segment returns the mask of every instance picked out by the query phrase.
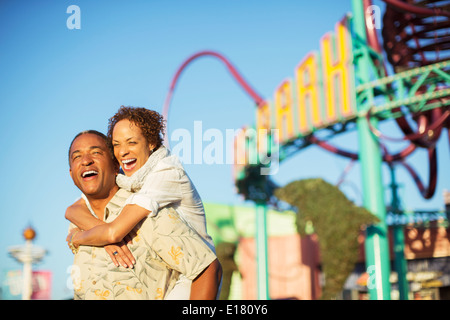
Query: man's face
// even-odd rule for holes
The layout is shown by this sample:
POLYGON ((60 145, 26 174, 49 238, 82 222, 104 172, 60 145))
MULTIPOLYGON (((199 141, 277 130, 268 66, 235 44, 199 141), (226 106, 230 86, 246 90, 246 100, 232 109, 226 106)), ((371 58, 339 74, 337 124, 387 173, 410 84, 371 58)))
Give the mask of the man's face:
POLYGON ((80 136, 75 139, 70 150, 70 174, 76 186, 88 197, 98 198, 107 197, 112 189, 116 187, 115 180, 118 171, 118 167, 112 160, 109 151, 103 139, 97 135, 87 133, 80 136))

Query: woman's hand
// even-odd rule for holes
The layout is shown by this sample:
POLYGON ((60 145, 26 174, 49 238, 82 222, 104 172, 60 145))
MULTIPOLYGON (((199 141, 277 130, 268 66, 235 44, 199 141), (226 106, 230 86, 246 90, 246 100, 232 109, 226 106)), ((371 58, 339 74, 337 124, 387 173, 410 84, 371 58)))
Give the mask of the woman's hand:
POLYGON ((121 242, 114 244, 104 246, 105 251, 108 253, 112 260, 114 264, 118 267, 121 265, 126 268, 131 267, 129 268, 133 268, 133 267, 136 262, 131 252, 124 241, 121 241, 121 242))
MULTIPOLYGON (((121 242, 104 246, 105 251, 107 252, 114 264, 118 267, 121 265, 126 268, 132 268, 136 262, 134 258, 125 241, 121 241, 121 242)), ((78 249, 79 245, 76 241, 76 234, 81 231, 79 228, 72 228, 66 238, 69 247, 74 253, 78 249)))

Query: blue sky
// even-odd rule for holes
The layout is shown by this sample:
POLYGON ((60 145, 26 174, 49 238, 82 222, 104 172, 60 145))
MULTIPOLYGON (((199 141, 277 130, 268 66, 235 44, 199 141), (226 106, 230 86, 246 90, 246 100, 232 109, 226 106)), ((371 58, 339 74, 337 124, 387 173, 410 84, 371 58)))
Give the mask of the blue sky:
MULTIPOLYGON (((227 57, 262 96, 272 99, 275 88, 287 77, 293 77, 295 67, 308 52, 319 49, 319 41, 351 8, 351 1, 290 1, 286 0, 268 1, 79 1, 36 1, 10 0, 0 2, 0 100, 2 127, 0 125, 2 182, 0 189, 0 270, 20 268, 6 253, 9 246, 23 243, 22 231, 30 223, 37 231, 36 244, 50 251, 45 260, 34 268, 53 271, 53 299, 70 298, 71 292, 66 283, 69 276, 66 271, 72 262, 72 255, 65 242, 68 224, 64 217, 64 211, 80 194, 70 179, 67 158, 68 147, 74 135, 83 130, 94 129, 105 132, 108 120, 121 105, 141 106, 161 111, 173 75, 182 62, 191 55, 202 50, 218 51, 227 57), (81 30, 68 30, 66 8, 77 4, 81 10, 81 30)), ((172 101, 169 123, 170 133, 177 128, 185 128, 193 133, 194 121, 202 121, 203 131, 215 127, 223 132, 254 123, 254 103, 232 79, 222 64, 211 58, 203 58, 191 64, 181 77, 172 101)), ((320 177, 335 184, 349 162, 316 147, 311 147, 282 163, 274 180, 281 185, 301 178, 320 177)), ((188 164, 186 169, 205 202, 248 204, 235 194, 230 165, 188 164)), ((447 137, 441 137, 438 147, 439 165, 438 187, 435 196, 429 201, 422 199, 412 180, 403 169, 397 170, 403 204, 408 209, 443 209, 442 191, 450 188, 448 159, 449 146, 447 137)), ((342 188, 356 203, 361 203, 360 165, 355 164, 342 188)), ((425 151, 419 151, 407 159, 426 181, 428 167, 425 151)), ((351 150, 357 150, 356 132, 350 132, 332 141, 351 150)), ((392 135, 401 135, 392 123, 383 123, 380 128, 392 135)), ((403 145, 393 144, 390 150, 399 150, 403 145)), ((384 185, 390 183, 385 176, 384 185)))

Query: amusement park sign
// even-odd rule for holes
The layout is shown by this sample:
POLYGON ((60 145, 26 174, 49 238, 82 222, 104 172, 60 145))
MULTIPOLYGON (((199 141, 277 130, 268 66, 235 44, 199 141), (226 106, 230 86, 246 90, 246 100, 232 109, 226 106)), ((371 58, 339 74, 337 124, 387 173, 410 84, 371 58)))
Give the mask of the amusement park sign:
POLYGON ((295 80, 289 79, 284 80, 275 90, 273 102, 267 100, 258 106, 256 113, 256 128, 246 128, 237 135, 235 141, 235 173, 239 174, 245 165, 261 163, 268 164, 264 162, 269 150, 273 153, 279 146, 305 136, 319 129, 325 128, 331 125, 348 121, 356 117, 356 101, 352 45, 352 40, 348 25, 348 16, 336 24, 335 31, 326 33, 320 40, 320 54, 316 52, 309 53, 298 65, 294 70, 295 80))
POLYGON ((320 42, 321 50, 321 55, 315 52, 309 53, 295 69, 295 82, 289 79, 282 82, 275 91, 273 104, 267 102, 257 109, 257 129, 267 129, 274 127, 281 129, 278 143, 283 143, 297 137, 306 135, 316 129, 321 128, 354 116, 356 112, 354 83, 353 60, 351 38, 347 26, 347 18, 345 18, 336 24, 335 34, 330 32, 323 36, 320 42))
MULTIPOLYGON (((335 31, 326 33, 320 40, 320 54, 316 52, 309 53, 297 66, 294 71, 295 81, 289 78, 283 81, 275 90, 273 102, 267 100, 258 106, 256 113, 256 128, 245 128, 236 135, 235 144, 235 179, 243 174, 243 169, 246 165, 261 163, 268 166, 268 160, 272 160, 269 166, 274 167, 275 158, 268 153, 276 153, 279 146, 305 136, 317 130, 354 119, 356 115, 356 101, 352 45, 352 38, 348 26, 349 20, 347 16, 336 24, 335 31)), ((266 168, 261 168, 261 174, 269 174, 266 168)))

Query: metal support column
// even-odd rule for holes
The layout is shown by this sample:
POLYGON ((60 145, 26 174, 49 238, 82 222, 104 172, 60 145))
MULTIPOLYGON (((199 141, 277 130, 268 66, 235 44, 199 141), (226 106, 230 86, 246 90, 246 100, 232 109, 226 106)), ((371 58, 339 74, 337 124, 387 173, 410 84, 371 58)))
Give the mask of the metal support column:
MULTIPOLYGON (((377 140, 371 132, 367 121, 365 117, 359 117, 357 121, 359 146, 359 158, 361 166, 362 182, 365 208, 377 216, 380 220, 380 222, 367 228, 365 244, 367 273, 369 274, 368 289, 371 300, 390 300, 390 285, 389 281, 390 269, 388 235, 388 230, 386 222, 386 212, 383 187, 381 166, 382 160, 380 148, 377 140)), ((365 21, 365 14, 362 0, 352 0, 353 16, 353 26, 355 35, 360 46, 360 55, 356 58, 356 73, 361 83, 366 83, 370 81, 369 69, 370 63, 370 58, 368 54, 366 30, 365 21)), ((369 92, 366 102, 358 104, 358 111, 367 111, 370 107, 374 97, 369 92)), ((376 129, 377 125, 377 120, 372 117, 371 122, 376 129)))
POLYGON ((269 300, 269 278, 268 265, 267 232, 267 207, 265 203, 256 203, 256 230, 257 270, 257 296, 259 300, 269 300))
MULTIPOLYGON (((406 277, 407 273, 407 264, 404 253, 404 227, 401 223, 396 223, 393 228, 393 236, 394 266, 398 276, 398 285, 400 300, 408 300, 408 295, 409 291, 408 282, 406 277)), ((400 206, 400 202, 398 194, 398 186, 396 182, 394 165, 390 164, 389 166, 391 174, 391 189, 392 193, 391 208, 392 212, 396 215, 399 215, 400 206)))

